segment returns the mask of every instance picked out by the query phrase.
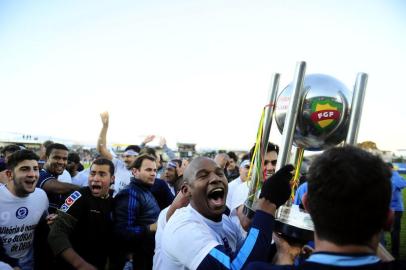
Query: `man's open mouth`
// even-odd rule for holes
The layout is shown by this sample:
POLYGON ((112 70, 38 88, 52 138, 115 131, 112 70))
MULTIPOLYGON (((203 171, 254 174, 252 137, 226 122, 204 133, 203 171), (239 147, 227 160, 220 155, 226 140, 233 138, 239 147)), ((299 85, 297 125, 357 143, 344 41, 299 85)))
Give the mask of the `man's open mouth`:
POLYGON ((216 208, 219 207, 223 207, 225 204, 225 192, 224 188, 215 188, 209 192, 208 197, 209 204, 216 208))
POLYGON ((33 187, 35 184, 35 180, 25 180, 24 183, 29 187, 33 187))
POLYGON ((97 184, 92 184, 91 186, 92 190, 97 192, 101 190, 102 188, 102 186, 97 184))

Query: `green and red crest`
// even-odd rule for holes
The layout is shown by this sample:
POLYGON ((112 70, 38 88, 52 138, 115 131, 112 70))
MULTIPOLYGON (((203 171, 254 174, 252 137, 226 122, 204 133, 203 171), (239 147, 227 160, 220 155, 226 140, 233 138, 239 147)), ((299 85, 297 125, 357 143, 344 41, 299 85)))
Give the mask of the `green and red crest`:
POLYGON ((329 130, 334 127, 338 122, 340 118, 342 112, 343 106, 341 103, 335 101, 335 99, 330 97, 317 97, 312 99, 310 106, 311 110, 311 115, 310 117, 314 125, 318 130, 323 131, 329 130))

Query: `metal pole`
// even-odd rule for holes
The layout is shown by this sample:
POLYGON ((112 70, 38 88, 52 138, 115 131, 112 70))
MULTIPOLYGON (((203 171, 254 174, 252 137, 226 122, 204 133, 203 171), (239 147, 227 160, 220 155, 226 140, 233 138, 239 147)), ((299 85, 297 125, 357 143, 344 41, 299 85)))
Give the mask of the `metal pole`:
POLYGON ((359 128, 364 100, 368 76, 366 73, 358 73, 357 76, 356 83, 354 87, 354 91, 351 105, 351 109, 349 126, 346 141, 346 145, 355 145, 357 142, 359 128))
POLYGON ((279 84, 280 74, 278 73, 273 73, 272 75, 271 82, 268 99, 269 101, 269 105, 267 109, 267 113, 265 117, 263 136, 261 144, 263 146, 262 153, 261 157, 265 154, 267 147, 271 128, 272 124, 272 118, 275 107, 274 105, 275 105, 279 84))
POLYGON ((302 61, 297 63, 295 74, 293 82, 293 87, 288 110, 285 120, 282 136, 281 151, 279 152, 277 164, 276 169, 277 170, 286 164, 290 151, 293 141, 293 137, 295 130, 299 107, 301 103, 300 100, 300 95, 303 87, 303 83, 306 69, 306 62, 302 61))

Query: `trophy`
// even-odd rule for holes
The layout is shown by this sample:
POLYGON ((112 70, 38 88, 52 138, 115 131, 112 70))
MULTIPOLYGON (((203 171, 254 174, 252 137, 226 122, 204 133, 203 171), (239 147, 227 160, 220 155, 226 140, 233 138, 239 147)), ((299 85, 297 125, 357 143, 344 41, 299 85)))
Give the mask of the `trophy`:
POLYGON ((273 116, 279 130, 282 134, 282 141, 278 158, 276 170, 285 165, 292 159, 295 166, 295 171, 292 183, 292 193, 291 198, 288 202, 277 209, 274 230, 287 238, 301 243, 305 243, 313 238, 314 225, 309 214, 292 203, 296 189, 299 183, 300 169, 304 156, 304 151, 321 151, 338 145, 344 142, 352 145, 356 143, 368 75, 364 73, 358 73, 353 93, 342 83, 332 76, 320 74, 305 75, 306 62, 298 62, 293 82, 284 88, 277 97, 280 74, 273 74, 269 98, 269 104, 264 108, 257 134, 257 138, 251 163, 251 168, 249 174, 249 194, 244 206, 244 213, 249 217, 253 216, 256 204, 264 178, 262 159, 267 147, 273 116), (295 148, 292 158, 291 155, 292 144, 295 148))

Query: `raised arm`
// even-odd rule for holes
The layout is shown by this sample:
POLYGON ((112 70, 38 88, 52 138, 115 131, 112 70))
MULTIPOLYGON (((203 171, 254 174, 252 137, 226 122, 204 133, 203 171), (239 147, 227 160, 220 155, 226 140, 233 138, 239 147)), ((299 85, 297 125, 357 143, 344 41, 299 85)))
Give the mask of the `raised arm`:
POLYGON ((114 159, 113 158, 112 154, 108 151, 107 146, 106 138, 108 129, 109 121, 109 113, 106 111, 100 114, 101 119, 102 123, 102 129, 101 129, 97 143, 97 151, 104 157, 110 160, 114 159))

